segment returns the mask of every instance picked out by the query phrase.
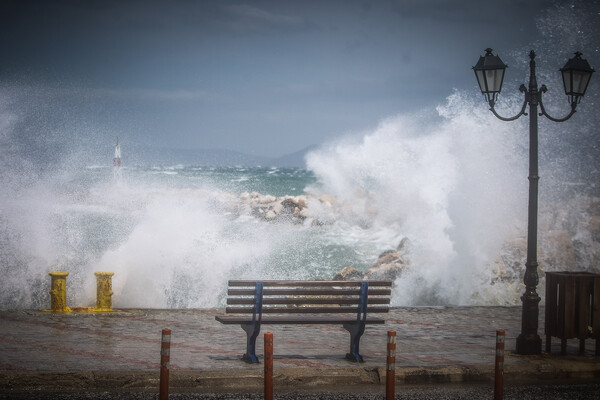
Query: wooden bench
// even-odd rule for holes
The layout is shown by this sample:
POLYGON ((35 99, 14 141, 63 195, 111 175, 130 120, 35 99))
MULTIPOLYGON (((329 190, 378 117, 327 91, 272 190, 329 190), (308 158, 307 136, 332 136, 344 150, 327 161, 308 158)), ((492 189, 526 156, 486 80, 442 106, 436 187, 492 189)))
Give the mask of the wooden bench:
POLYGON ((349 361, 362 362, 363 358, 359 353, 359 342, 367 324, 385 324, 385 319, 366 316, 372 313, 388 313, 389 309, 392 281, 263 281, 229 280, 226 314, 215 316, 216 320, 224 324, 241 325, 247 335, 247 349, 242 358, 246 362, 257 363, 258 359, 255 353, 255 344, 262 324, 323 324, 342 325, 350 334, 350 352, 345 355, 349 361))

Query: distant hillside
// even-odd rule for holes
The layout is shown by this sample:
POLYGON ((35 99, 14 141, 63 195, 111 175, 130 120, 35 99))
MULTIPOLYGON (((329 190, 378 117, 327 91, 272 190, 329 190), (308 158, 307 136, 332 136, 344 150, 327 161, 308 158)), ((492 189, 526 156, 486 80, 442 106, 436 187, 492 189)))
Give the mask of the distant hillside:
POLYGON ((318 148, 318 145, 311 145, 299 151, 279 157, 274 159, 275 163, 274 165, 280 167, 299 167, 303 168, 306 167, 305 157, 309 152, 318 148))

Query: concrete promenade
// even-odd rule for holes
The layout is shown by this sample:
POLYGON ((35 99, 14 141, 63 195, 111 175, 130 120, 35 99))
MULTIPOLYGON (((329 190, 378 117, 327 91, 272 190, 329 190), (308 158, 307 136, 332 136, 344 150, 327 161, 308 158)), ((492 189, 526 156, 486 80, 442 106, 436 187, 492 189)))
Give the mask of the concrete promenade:
MULTIPOLYGON (((133 391, 154 390, 158 387, 161 331, 164 327, 172 329, 170 390, 253 390, 262 388, 263 365, 246 364, 238 359, 245 350, 245 332, 238 326, 224 326, 213 318, 224 311, 215 309, 182 310, 129 309, 111 313, 81 314, 56 314, 34 310, 0 310, 0 393, 35 390, 108 390, 116 388, 133 391)), ((386 330, 397 330, 396 378, 398 383, 493 382, 496 329, 504 329, 506 333, 505 378, 506 383, 550 383, 562 380, 600 380, 600 357, 594 357, 594 340, 587 340, 585 354, 579 355, 579 340, 568 341, 568 356, 560 356, 560 340, 553 339, 553 355, 521 356, 514 354, 516 336, 520 331, 521 307, 421 307, 417 308, 392 308, 385 325, 369 325, 361 341, 361 353, 365 359, 365 363, 352 363, 343 359, 349 347, 349 334, 339 326, 264 326, 257 342, 257 353, 262 360, 264 331, 274 333, 274 380, 277 387, 321 387, 345 385, 385 384, 386 330)), ((540 309, 540 334, 544 338, 543 308, 540 309)))

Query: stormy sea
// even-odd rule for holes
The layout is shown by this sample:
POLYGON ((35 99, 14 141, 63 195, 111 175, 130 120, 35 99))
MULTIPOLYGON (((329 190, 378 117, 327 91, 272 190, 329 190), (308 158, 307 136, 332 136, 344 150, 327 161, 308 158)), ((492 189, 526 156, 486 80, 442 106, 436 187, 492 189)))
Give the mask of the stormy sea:
MULTIPOLYGON (((95 271, 113 271, 113 307, 197 308, 223 306, 228 279, 394 279, 392 305, 515 305, 523 291, 527 223, 528 125, 526 117, 509 123, 494 118, 475 86, 468 90, 456 90, 434 106, 374 122, 372 129, 342 135, 307 152, 304 167, 230 165, 213 166, 194 161, 132 162, 139 149, 128 143, 127 132, 121 132, 122 166, 113 166, 114 143, 96 140, 92 146, 73 145, 72 136, 24 135, 34 129, 27 125, 29 110, 19 110, 19 101, 11 101, 16 90, 2 88, 0 106, 0 186, 0 308, 48 308, 49 271, 68 271, 68 305, 89 306, 95 302, 95 271)), ((540 296, 544 296, 544 271, 571 270, 600 272, 600 204, 598 80, 596 76, 573 118, 564 124, 540 118, 540 219, 539 226, 540 296)), ((561 27, 562 18, 580 18, 558 9, 544 15, 542 39, 530 46, 540 55, 538 81, 556 90, 547 94, 547 110, 554 115, 565 115, 569 108, 557 68, 567 60, 554 47, 582 50, 597 69, 598 48, 593 36, 561 27)), ((529 46, 505 55, 513 64, 497 109, 505 116, 519 110, 523 99, 517 89, 527 74, 529 46)))
MULTIPOLYGON (((136 151, 123 146, 123 166, 113 166, 110 156, 105 164, 75 168, 63 167, 23 184, 23 180, 6 180, 12 190, 3 192, 0 219, 1 278, 0 304, 1 308, 42 308, 49 303, 49 271, 68 271, 68 304, 86 306, 95 300, 95 271, 113 271, 114 307, 175 308, 222 306, 228 279, 332 279, 345 269, 349 279, 395 279, 394 305, 488 304, 501 305, 517 304, 522 290, 525 251, 527 190, 527 144, 522 137, 526 127, 500 123, 458 91, 437 108, 435 121, 424 122, 421 115, 401 115, 381 122, 372 132, 342 138, 306 154, 306 168, 172 165, 127 166, 126 153, 136 151)), ((564 168, 570 159, 544 158, 540 213, 540 273, 546 270, 590 270, 598 269, 598 224, 600 201, 595 179, 564 168)), ((567 144, 549 142, 563 151, 571 150, 567 144)))

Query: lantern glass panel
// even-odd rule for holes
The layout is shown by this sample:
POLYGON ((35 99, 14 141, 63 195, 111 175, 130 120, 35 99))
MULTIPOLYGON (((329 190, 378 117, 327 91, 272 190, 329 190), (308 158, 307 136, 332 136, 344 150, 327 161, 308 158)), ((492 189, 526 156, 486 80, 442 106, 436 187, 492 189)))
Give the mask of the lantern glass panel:
POLYGON ((565 71, 562 71, 564 87, 565 93, 568 95, 572 93, 572 92, 571 71, 565 71))
POLYGON ((495 69, 497 70, 493 70, 493 91, 498 92, 502 91, 501 90, 502 83, 503 79, 504 69, 495 69))
POLYGON ((584 95, 587 86, 590 78, 591 74, 585 72, 579 71, 573 71, 573 91, 575 94, 584 95))
POLYGON ((486 82, 485 77, 485 75, 483 70, 476 70, 475 72, 481 92, 484 94, 488 91, 486 82))

